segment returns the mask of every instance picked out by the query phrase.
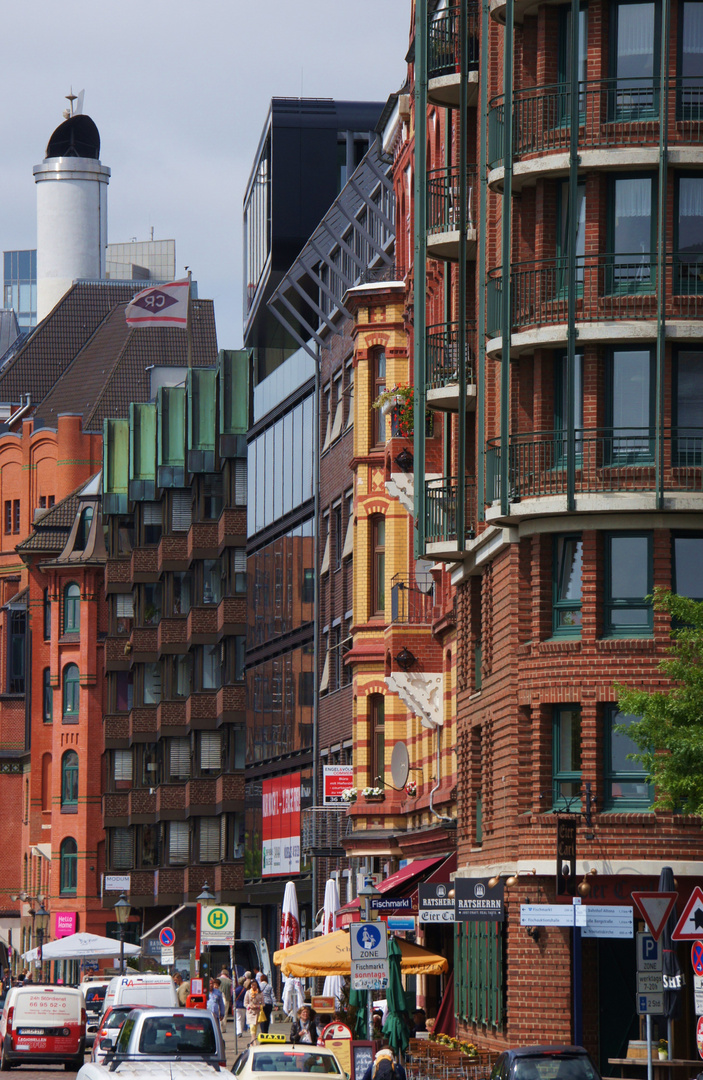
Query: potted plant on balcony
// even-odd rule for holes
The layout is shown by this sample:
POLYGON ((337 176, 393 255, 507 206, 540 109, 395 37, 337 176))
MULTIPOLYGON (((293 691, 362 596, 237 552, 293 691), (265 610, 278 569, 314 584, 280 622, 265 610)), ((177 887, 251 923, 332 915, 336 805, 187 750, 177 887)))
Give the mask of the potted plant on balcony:
POLYGON ((417 798, 417 782, 413 780, 409 780, 405 786, 405 791, 408 798, 417 798))
POLYGON ((666 1039, 663 1038, 659 1040, 658 1047, 658 1054, 659 1060, 668 1060, 668 1043, 666 1039))
POLYGON ((385 796, 383 788, 378 786, 368 786, 363 789, 362 794, 364 798, 367 802, 384 802, 385 796))
POLYGON ((413 434, 414 426, 414 387, 397 385, 382 392, 373 403, 373 407, 379 409, 383 415, 392 414, 394 432, 404 437, 408 437, 413 434))
POLYGON ((345 803, 352 804, 357 801, 358 793, 358 789, 354 787, 343 789, 341 798, 345 803))

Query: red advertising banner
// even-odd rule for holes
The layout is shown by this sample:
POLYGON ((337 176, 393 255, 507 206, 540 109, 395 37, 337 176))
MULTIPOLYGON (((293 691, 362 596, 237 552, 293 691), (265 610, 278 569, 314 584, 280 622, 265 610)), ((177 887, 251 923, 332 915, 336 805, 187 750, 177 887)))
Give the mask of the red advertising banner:
POLYGON ((274 876, 296 874, 300 872, 300 772, 262 781, 262 876, 274 876))
POLYGON ((354 783, 353 766, 325 765, 323 769, 323 805, 337 805, 345 803, 342 797, 344 790, 352 788, 354 783))

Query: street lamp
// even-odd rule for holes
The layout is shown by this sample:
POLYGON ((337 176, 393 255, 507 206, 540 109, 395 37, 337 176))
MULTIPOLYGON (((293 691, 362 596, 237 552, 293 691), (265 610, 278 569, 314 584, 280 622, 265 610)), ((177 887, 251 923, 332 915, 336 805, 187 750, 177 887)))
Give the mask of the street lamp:
POLYGON ((124 955, 125 927, 131 912, 131 906, 123 891, 114 906, 115 915, 120 928, 120 973, 124 975, 124 955))
POLYGON ((204 884, 203 889, 196 899, 198 903, 205 907, 212 906, 216 901, 215 895, 210 890, 207 881, 204 884))
MULTIPOLYGON (((372 918, 371 909, 371 900, 382 895, 379 889, 376 888, 371 877, 366 877, 364 884, 358 891, 358 897, 363 902, 365 922, 369 922, 372 918)), ((372 992, 369 988, 367 991, 367 1039, 372 1039, 373 1029, 372 1021, 373 1013, 373 1005, 372 992)), ((376 910, 374 914, 377 919, 379 914, 376 910)))
POLYGON ((215 895, 211 892, 208 883, 206 881, 201 892, 196 899, 198 906, 197 929, 196 934, 197 938, 196 943, 196 948, 198 964, 198 974, 206 980, 211 973, 209 963, 209 952, 206 958, 206 951, 202 950, 201 937, 202 909, 206 910, 217 902, 215 895))
POLYGON ((37 933, 38 943, 39 977, 41 982, 43 979, 43 948, 44 938, 49 926, 50 915, 44 906, 43 901, 40 901, 40 907, 36 911, 34 919, 37 933))

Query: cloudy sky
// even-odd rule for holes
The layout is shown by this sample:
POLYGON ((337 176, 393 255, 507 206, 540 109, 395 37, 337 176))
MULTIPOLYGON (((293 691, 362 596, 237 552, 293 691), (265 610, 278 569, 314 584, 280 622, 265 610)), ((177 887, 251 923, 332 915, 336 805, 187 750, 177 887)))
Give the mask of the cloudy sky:
POLYGON ((113 170, 109 190, 109 241, 147 240, 153 225, 155 238, 175 238, 178 270, 189 264, 202 296, 214 298, 220 347, 241 346, 241 211, 243 194, 271 96, 296 96, 384 101, 404 80, 411 0, 173 0, 144 0, 132 5, 110 0, 26 0, 2 6, 3 76, 6 93, 0 129, 2 138, 2 199, 0 203, 0 239, 3 250, 36 246, 36 203, 32 167, 43 159, 49 135, 62 120, 65 93, 85 89, 85 110, 95 121, 101 134, 101 161, 113 170))

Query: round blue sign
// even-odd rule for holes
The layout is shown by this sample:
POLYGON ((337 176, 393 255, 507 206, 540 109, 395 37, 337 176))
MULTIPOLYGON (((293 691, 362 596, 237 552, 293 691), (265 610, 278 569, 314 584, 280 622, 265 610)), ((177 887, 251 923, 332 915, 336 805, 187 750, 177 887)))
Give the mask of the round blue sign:
POLYGON ((161 945, 167 948, 174 946, 175 940, 175 931, 170 927, 163 927, 159 934, 159 938, 161 945))
POLYGON ((360 947, 366 951, 373 951, 377 949, 381 940, 381 933, 373 924, 365 924, 361 929, 357 931, 357 940, 360 947))

